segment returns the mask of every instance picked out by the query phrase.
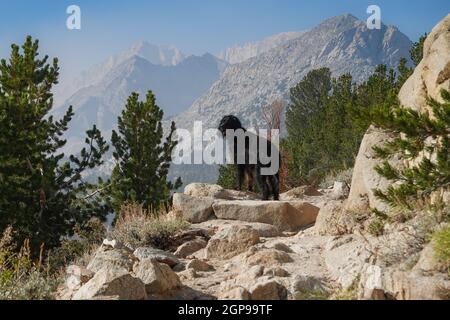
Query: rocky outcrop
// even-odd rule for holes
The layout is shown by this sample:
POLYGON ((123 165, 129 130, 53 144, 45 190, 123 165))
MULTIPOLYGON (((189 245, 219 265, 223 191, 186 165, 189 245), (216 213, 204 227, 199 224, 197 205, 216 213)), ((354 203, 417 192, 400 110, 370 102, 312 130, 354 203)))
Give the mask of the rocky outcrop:
MULTIPOLYGON (((375 208, 381 211, 385 211, 389 208, 387 204, 375 197, 374 189, 386 190, 391 184, 389 181, 379 175, 374 168, 378 165, 382 165, 382 160, 375 157, 374 147, 382 145, 387 141, 393 138, 386 133, 378 129, 371 127, 364 136, 360 146, 359 152, 356 159, 352 181, 350 192, 346 206, 346 210, 355 212, 362 211, 367 211, 371 208, 375 208)), ((390 163, 397 168, 402 164, 398 161, 394 160, 390 163)))
MULTIPOLYGON (((426 99, 430 97, 436 100, 441 101, 440 91, 443 89, 450 90, 450 14, 445 19, 436 26, 428 36, 424 44, 424 51, 423 60, 416 68, 413 74, 405 83, 401 89, 399 94, 399 98, 401 105, 422 112, 429 110, 426 99)), ((373 189, 378 189, 385 190, 389 185, 388 181, 381 177, 375 172, 374 167, 382 162, 378 159, 374 158, 373 146, 382 145, 391 138, 386 133, 371 127, 364 137, 356 160, 350 194, 346 208, 349 210, 360 210, 368 207, 377 209, 383 211, 387 209, 386 205, 374 196, 373 189)), ((395 160, 392 164, 398 167, 405 164, 395 160)))
POLYGON ((269 224, 276 226, 280 231, 294 231, 311 224, 315 222, 319 209, 310 203, 299 201, 292 201, 288 202, 280 201, 219 201, 213 204, 214 213, 219 219, 237 220, 251 222, 257 222, 269 224))
POLYGON ((312 204, 309 200, 314 197, 317 198, 324 195, 311 187, 298 188, 281 195, 287 201, 263 201, 259 200, 259 196, 250 192, 244 192, 224 189, 217 185, 210 185, 202 183, 195 183, 186 186, 183 194, 179 193, 175 193, 173 197, 173 207, 174 213, 191 223, 202 223, 215 218, 223 220, 232 220, 250 223, 261 223, 273 226, 279 231, 296 231, 315 222, 319 209, 316 205, 312 204))
POLYGON ((424 46, 423 60, 416 68, 412 76, 406 82, 401 89, 399 96, 400 101, 402 105, 412 108, 418 111, 423 111, 427 110, 427 102, 426 100, 428 96, 439 101, 443 101, 439 93, 443 89, 450 90, 450 14, 434 28, 425 41, 424 46))

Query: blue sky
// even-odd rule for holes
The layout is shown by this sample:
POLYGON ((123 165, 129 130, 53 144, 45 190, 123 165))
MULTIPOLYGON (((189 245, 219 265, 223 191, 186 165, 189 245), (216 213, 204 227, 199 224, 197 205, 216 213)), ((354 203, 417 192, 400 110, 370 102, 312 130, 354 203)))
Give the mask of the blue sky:
POLYGON ((127 1, 111 0, 35 0, 0 0, 0 57, 9 55, 9 45, 13 42, 20 43, 28 33, 41 40, 41 51, 52 56, 59 56, 64 73, 73 73, 99 62, 111 55, 127 48, 138 41, 145 40, 157 44, 174 44, 187 54, 218 53, 223 49, 232 45, 260 39, 280 32, 304 30, 316 25, 326 18, 346 13, 350 13, 363 20, 367 19, 366 8, 373 3, 381 7, 383 23, 396 26, 413 40, 429 30, 450 11, 450 0, 373 0, 369 1, 363 0, 131 0, 127 1), (80 6, 82 11, 82 31, 67 31, 65 24, 67 18, 66 9, 71 3, 80 6))

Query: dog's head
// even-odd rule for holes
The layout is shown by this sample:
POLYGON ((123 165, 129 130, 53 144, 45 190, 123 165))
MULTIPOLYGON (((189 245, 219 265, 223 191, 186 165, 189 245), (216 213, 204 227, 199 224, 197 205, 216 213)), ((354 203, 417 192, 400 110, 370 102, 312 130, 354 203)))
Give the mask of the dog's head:
POLYGON ((227 136, 226 135, 226 130, 231 130, 244 129, 239 119, 233 115, 229 115, 224 117, 221 119, 218 130, 220 131, 223 137, 227 136))

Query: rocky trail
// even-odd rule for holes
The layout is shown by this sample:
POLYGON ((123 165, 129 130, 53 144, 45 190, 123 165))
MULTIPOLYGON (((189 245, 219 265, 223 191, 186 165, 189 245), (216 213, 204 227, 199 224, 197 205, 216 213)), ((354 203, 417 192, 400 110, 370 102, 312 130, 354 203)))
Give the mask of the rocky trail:
MULTIPOLYGON (((67 269, 68 277, 60 298, 83 299, 228 299, 247 300, 351 298, 377 299, 433 297, 437 284, 450 286, 450 282, 443 276, 425 276, 420 272, 401 271, 399 267, 383 269, 375 263, 375 248, 379 248, 383 240, 369 235, 350 234, 341 236, 323 235, 327 224, 313 224, 321 213, 326 213, 326 204, 346 196, 341 183, 336 183, 335 188, 321 192, 308 188, 298 188, 284 194, 279 202, 268 201, 263 207, 255 194, 225 190, 216 185, 194 184, 187 186, 184 194, 175 195, 177 205, 167 219, 174 219, 178 214, 189 221, 196 220, 189 229, 176 236, 182 243, 172 250, 164 251, 149 247, 132 248, 107 239, 95 254, 87 267, 72 266, 67 269), (224 206, 232 217, 241 219, 220 219, 215 216, 216 208, 222 213, 224 206), (192 207, 191 202, 207 202, 211 204, 192 207), (255 220, 272 221, 273 225, 255 220)), ((429 254, 419 255, 417 266, 430 264, 429 254)))

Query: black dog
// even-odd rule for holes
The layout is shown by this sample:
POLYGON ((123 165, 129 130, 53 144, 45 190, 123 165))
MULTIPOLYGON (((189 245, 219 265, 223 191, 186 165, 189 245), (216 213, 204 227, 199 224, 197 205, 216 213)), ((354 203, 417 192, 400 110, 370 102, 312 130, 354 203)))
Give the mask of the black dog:
MULTIPOLYGON (((270 175, 262 175, 261 169, 270 167, 272 163, 262 164, 260 160, 259 143, 257 149, 253 151, 249 149, 250 142, 250 138, 246 136, 245 143, 245 150, 238 150, 237 138, 234 136, 234 163, 236 163, 237 171, 238 190, 242 190, 242 188, 244 177, 247 177, 248 189, 249 191, 253 191, 253 181, 255 174, 258 186, 262 194, 262 200, 268 200, 271 192, 274 200, 279 200, 279 173, 277 170, 276 174, 270 175), (238 164, 238 154, 245 151, 245 164, 238 164), (256 164, 250 162, 252 153, 256 152, 256 164)), ((224 138, 226 138, 227 130, 241 130, 247 134, 247 136, 251 136, 251 133, 247 132, 245 128, 243 128, 239 119, 234 116, 230 115, 224 117, 221 121, 218 129, 224 138)), ((266 140, 267 142, 267 156, 271 157, 272 146, 271 142, 266 140)), ((254 138, 262 139, 263 138, 255 136, 254 138)))

